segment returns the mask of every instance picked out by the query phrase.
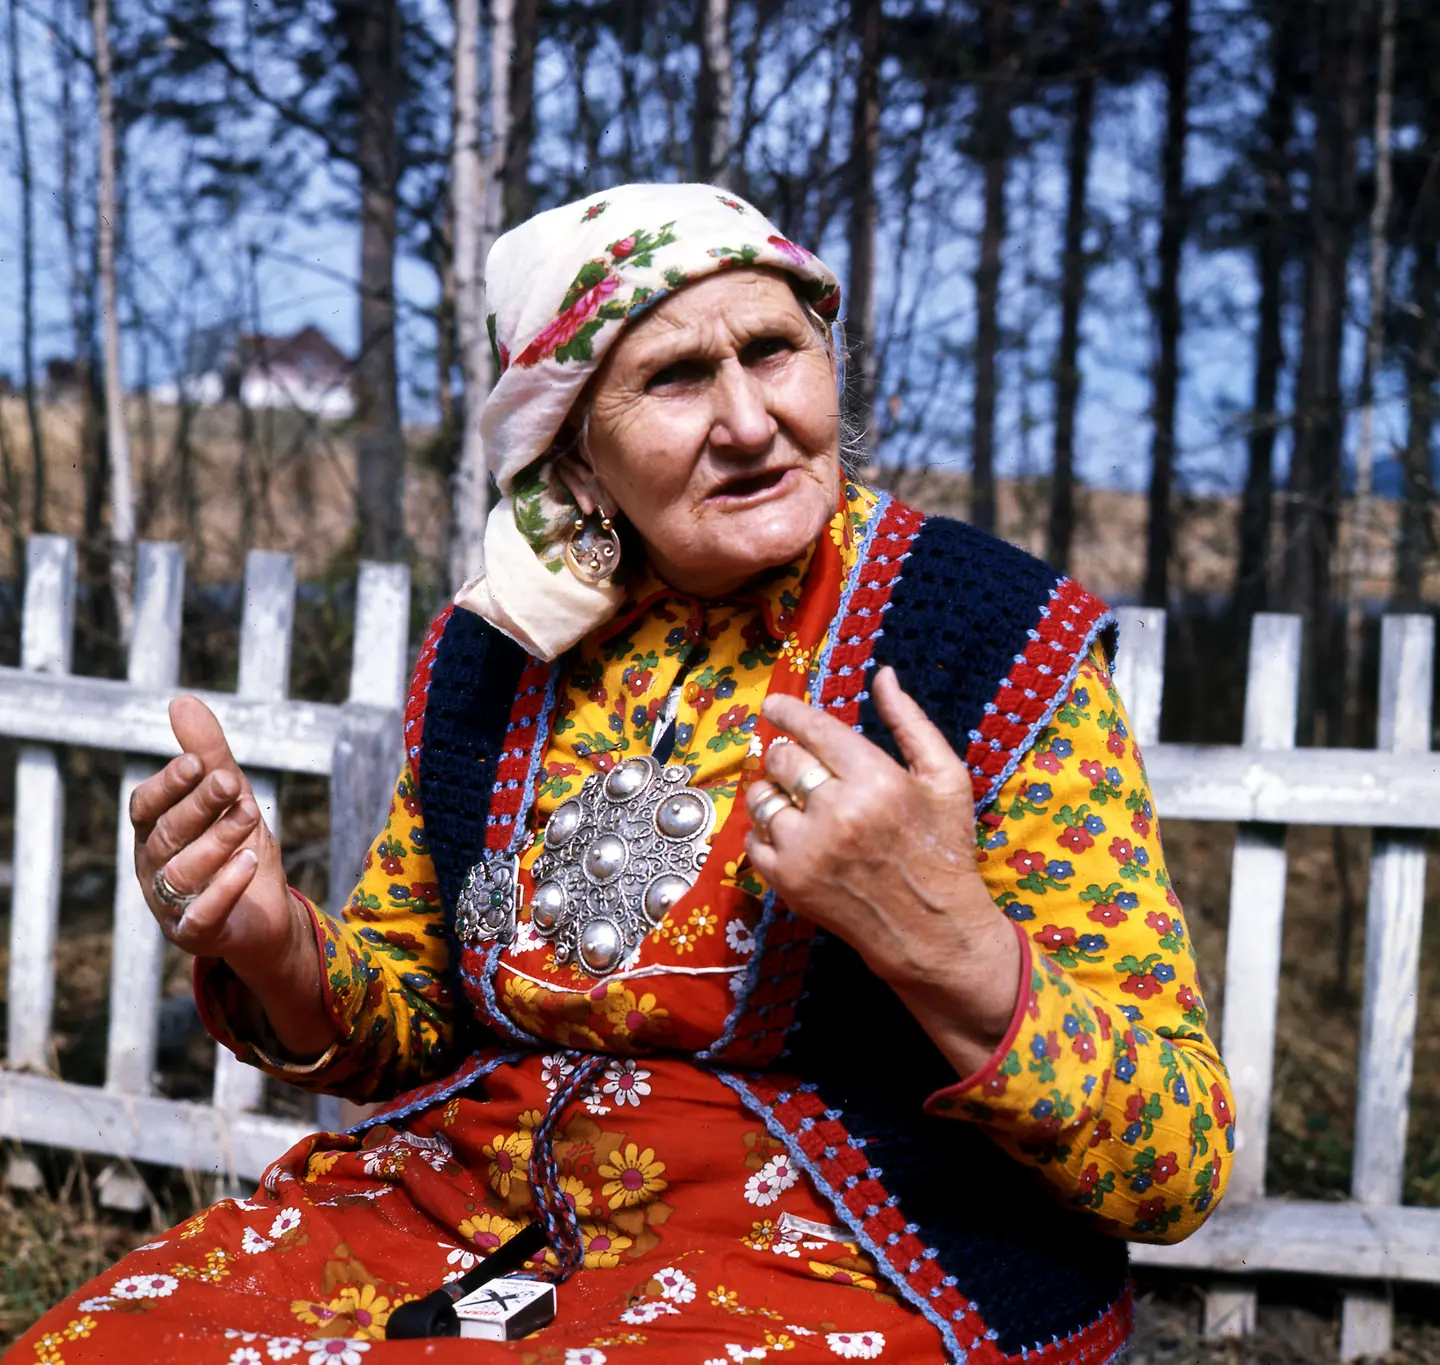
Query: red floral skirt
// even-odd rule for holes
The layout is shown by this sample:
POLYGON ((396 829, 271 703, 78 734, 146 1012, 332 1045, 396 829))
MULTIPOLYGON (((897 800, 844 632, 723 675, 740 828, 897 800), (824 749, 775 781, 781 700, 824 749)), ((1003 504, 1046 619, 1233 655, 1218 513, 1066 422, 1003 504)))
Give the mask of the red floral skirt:
POLYGON ((500 1068, 468 1093, 394 1125, 379 1124, 357 1138, 320 1133, 304 1140, 271 1167, 252 1199, 222 1201, 129 1256, 51 1311, 21 1340, 10 1359, 52 1365, 127 1361, 255 1365, 503 1359, 561 1365, 635 1361, 715 1365, 780 1357, 790 1365, 847 1358, 932 1365, 945 1359, 937 1329, 893 1294, 786 1153, 720 1080, 679 1059, 614 1060, 559 1118, 553 1147, 559 1188, 576 1215, 584 1245, 584 1266, 559 1287, 554 1323, 521 1342, 385 1342, 385 1323, 396 1306, 459 1274, 534 1218, 529 1161, 535 1133, 570 1064, 559 1054, 500 1068))

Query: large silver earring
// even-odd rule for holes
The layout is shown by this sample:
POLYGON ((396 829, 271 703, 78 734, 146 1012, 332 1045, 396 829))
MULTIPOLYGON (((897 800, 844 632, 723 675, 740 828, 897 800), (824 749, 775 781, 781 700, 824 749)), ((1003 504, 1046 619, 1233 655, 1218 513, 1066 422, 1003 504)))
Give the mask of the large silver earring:
POLYGON ((574 576, 586 585, 596 586, 608 583, 620 565, 621 543, 609 517, 600 512, 597 527, 591 519, 577 516, 565 546, 565 554, 567 565, 574 576))

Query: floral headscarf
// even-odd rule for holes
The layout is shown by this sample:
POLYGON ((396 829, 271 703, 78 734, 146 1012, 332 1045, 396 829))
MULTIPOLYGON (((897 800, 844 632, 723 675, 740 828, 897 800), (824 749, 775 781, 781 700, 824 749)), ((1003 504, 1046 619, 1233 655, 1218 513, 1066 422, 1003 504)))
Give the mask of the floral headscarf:
POLYGON ((479 614, 542 659, 552 659, 614 615, 622 594, 615 585, 586 586, 565 565, 564 546, 577 514, 574 500, 546 458, 576 400, 627 321, 684 285, 726 268, 753 266, 780 268, 795 277, 802 295, 824 319, 836 314, 841 296, 836 276, 815 255, 785 239, 755 207, 716 187, 699 184, 630 184, 539 214, 497 239, 486 266, 487 319, 498 376, 482 412, 481 429, 488 467, 503 494, 485 524, 485 572, 458 592, 456 603, 479 614))

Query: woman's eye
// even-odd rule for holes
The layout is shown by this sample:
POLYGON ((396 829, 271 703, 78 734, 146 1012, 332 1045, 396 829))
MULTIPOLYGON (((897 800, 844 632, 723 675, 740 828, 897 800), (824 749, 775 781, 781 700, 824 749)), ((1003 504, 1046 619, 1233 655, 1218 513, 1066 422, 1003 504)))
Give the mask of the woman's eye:
POLYGON ((697 383, 705 377, 705 366, 697 361, 680 361, 665 367, 653 374, 646 383, 647 392, 697 383))
POLYGON ((776 335, 757 338, 748 344, 741 355, 745 363, 750 364, 758 363, 792 351, 794 347, 788 338, 776 335))

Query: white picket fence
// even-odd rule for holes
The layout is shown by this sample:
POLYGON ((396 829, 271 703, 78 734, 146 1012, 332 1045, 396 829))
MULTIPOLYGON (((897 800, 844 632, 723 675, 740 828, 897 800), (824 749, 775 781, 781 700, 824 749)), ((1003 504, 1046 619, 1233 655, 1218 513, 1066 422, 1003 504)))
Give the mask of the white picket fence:
POLYGON ((1319 1275, 1345 1282, 1339 1350, 1342 1360, 1389 1351, 1393 1326, 1389 1287, 1401 1282, 1440 1283, 1440 1209, 1401 1206, 1415 1030, 1425 875, 1424 829, 1440 826, 1440 775, 1431 749, 1435 621, 1425 616, 1386 617, 1382 626, 1377 750, 1294 749, 1303 638, 1297 617, 1257 615, 1251 633, 1242 746, 1196 746, 1158 743, 1163 679, 1164 613, 1129 610, 1123 616, 1117 681, 1143 752, 1162 818, 1237 822, 1228 928, 1221 1050, 1232 1076, 1238 1138, 1227 1197, 1203 1229, 1176 1247, 1132 1247, 1137 1264, 1229 1273, 1206 1297, 1207 1330, 1216 1335, 1245 1335, 1255 1324, 1254 1276, 1268 1271, 1319 1275), (1285 825, 1365 826, 1375 830, 1367 904, 1366 955, 1351 1198, 1343 1203, 1266 1198, 1264 1180, 1271 1102, 1286 874, 1285 825))
MULTIPOLYGON (((15 775, 15 834, 5 1066, 0 1071, 0 1138, 116 1157, 101 1179, 103 1202, 133 1208, 145 1197, 132 1163, 145 1162, 212 1173, 226 1183, 255 1178, 309 1126, 263 1114, 266 1077, 218 1049, 211 1104, 173 1100, 154 1093, 164 941, 142 897, 133 870, 128 801, 132 790, 178 751, 167 720, 167 703, 178 689, 184 566, 183 550, 174 544, 142 543, 136 561, 135 623, 125 681, 73 676, 70 667, 76 596, 75 547, 68 539, 40 535, 29 541, 20 668, 0 668, 0 733, 21 740, 15 775), (54 1075, 52 1041, 63 846, 63 789, 56 744, 120 751, 127 756, 120 788, 107 1054, 103 1088, 66 1083, 54 1075)), ((331 777, 331 908, 344 903, 383 814, 400 760, 400 722, 408 660, 410 581, 405 566, 361 564, 356 591, 356 639, 347 702, 328 705, 288 698, 295 604, 294 565, 283 555, 254 550, 247 556, 237 690, 232 694, 197 692, 217 714, 271 829, 280 835, 276 776, 294 772, 331 777)), ((12 1183, 33 1183, 34 1167, 12 1151, 9 1174, 12 1183)))
MULTIPOLYGON (((1341 1358, 1386 1351, 1391 1341, 1389 1287, 1401 1282, 1440 1283, 1440 1210, 1401 1207, 1425 872, 1423 829, 1440 826, 1440 775, 1430 751, 1434 625, 1429 617, 1386 618, 1382 636, 1379 746, 1375 751, 1294 749, 1302 635, 1298 619, 1258 616, 1251 638, 1243 744, 1235 747, 1160 744, 1165 615, 1156 610, 1126 610, 1118 677, 1163 817, 1237 823, 1221 1044, 1234 1081, 1239 1136, 1228 1197, 1204 1229, 1178 1247, 1133 1247, 1136 1263, 1201 1272, 1215 1284, 1207 1298, 1207 1327, 1216 1334, 1242 1334, 1254 1326, 1256 1277, 1270 1271, 1325 1276, 1344 1282, 1341 1358), (1328 1203, 1267 1198, 1264 1192, 1286 874, 1285 825, 1374 826, 1354 1173, 1350 1201, 1328 1203)), ((220 1050, 211 1104, 177 1101, 153 1093, 162 941, 140 896, 131 867, 128 792, 175 750, 165 705, 177 689, 183 559, 176 545, 144 545, 137 566, 137 622, 126 682, 79 678, 68 673, 75 593, 74 546, 56 537, 30 541, 21 668, 0 668, 0 732, 23 740, 16 771, 16 834, 6 1066, 0 1070, 0 1138, 214 1173, 224 1179, 251 1178, 304 1132, 305 1125, 263 1114, 264 1079, 220 1050), (77 1086, 54 1078, 50 1053, 62 840, 62 790, 55 744, 117 749, 128 755, 121 791, 108 1056, 104 1088, 77 1086)), ((217 712, 276 832, 275 773, 328 774, 332 783, 331 898, 342 903, 382 814, 396 767, 406 665, 409 583, 405 569, 364 564, 357 585, 356 652, 346 704, 329 706, 287 699, 294 598, 293 568, 284 556, 253 551, 247 561, 237 693, 201 694, 217 712)), ((108 1197, 122 1204, 136 1195, 120 1167, 112 1169, 108 1197)))

